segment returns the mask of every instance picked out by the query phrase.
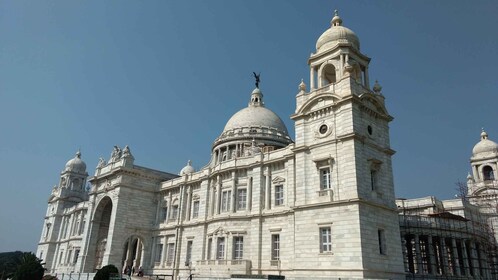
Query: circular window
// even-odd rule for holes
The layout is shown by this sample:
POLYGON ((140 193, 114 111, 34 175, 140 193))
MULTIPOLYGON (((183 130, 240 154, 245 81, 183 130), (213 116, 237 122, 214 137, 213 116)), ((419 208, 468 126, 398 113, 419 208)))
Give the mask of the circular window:
POLYGON ((367 128, 369 135, 372 135, 373 130, 371 126, 369 124, 367 128))
POLYGON ((328 126, 325 124, 324 124, 320 126, 319 131, 321 134, 325 134, 328 130, 328 126))

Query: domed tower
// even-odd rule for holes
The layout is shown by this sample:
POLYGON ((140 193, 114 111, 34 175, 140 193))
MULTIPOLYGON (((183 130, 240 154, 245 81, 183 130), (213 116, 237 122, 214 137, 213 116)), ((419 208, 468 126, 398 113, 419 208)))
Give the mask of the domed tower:
POLYGON ((261 151, 269 151, 285 147, 293 142, 288 134, 287 128, 281 119, 272 111, 266 108, 263 99, 263 94, 257 86, 252 92, 250 101, 247 107, 239 111, 232 116, 226 124, 223 131, 219 137, 214 141, 212 150, 213 158, 212 162, 217 163, 239 157, 250 156, 261 151))
MULTIPOLYGON (((74 206, 83 201, 88 201, 88 194, 85 188, 86 182, 88 175, 85 162, 81 158, 81 154, 78 150, 75 157, 69 160, 66 164, 60 176, 59 184, 54 186, 48 200, 48 205, 41 236, 36 255, 46 263, 45 268, 55 268, 56 262, 56 258, 55 254, 57 249, 57 245, 61 238, 65 238, 66 234, 71 235, 68 229, 69 221, 68 214, 66 210, 74 206)), ((84 214, 82 213, 74 219, 74 223, 81 225, 84 219, 84 214)), ((74 230, 73 233, 79 233, 79 230, 74 230)), ((73 229, 76 228, 76 225, 72 225, 73 229)), ((80 229, 82 226, 78 226, 80 229)))
POLYGON ((316 52, 311 54, 308 61, 310 69, 310 88, 308 92, 303 81, 299 86, 299 91, 296 97, 296 111, 291 117, 295 122, 295 164, 300 168, 296 177, 296 205, 315 203, 331 203, 330 219, 334 221, 332 228, 348 228, 349 233, 356 232, 362 244, 345 240, 341 234, 331 229, 331 240, 344 240, 343 245, 349 250, 336 250, 333 255, 337 263, 346 262, 352 257, 359 260, 355 268, 358 274, 343 275, 344 278, 397 279, 404 271, 397 211, 395 203, 395 199, 391 157, 395 152, 390 148, 389 131, 389 122, 393 120, 386 108, 381 86, 377 82, 370 90, 368 67, 371 59, 360 51, 360 40, 354 32, 343 25, 343 21, 336 10, 329 27, 316 41, 316 52))
POLYGON ((498 154, 498 144, 488 138, 488 134, 483 129, 480 136, 480 141, 474 146, 470 160, 472 170, 472 174, 467 177, 468 196, 471 203, 474 204, 479 205, 481 210, 488 218, 488 222, 493 229, 496 237, 498 240, 498 154))

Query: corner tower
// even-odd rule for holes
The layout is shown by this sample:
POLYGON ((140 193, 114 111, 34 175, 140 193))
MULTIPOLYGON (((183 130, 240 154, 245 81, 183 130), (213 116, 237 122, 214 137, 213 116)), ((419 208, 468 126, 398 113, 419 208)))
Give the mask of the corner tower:
POLYGON ((310 68, 310 88, 308 92, 303 81, 299 86, 299 92, 296 97, 296 111, 291 117, 295 122, 295 154, 296 166, 300 167, 296 176, 296 205, 300 207, 323 206, 309 217, 317 224, 321 234, 329 234, 332 242, 333 257, 322 257, 325 265, 331 265, 333 270, 337 270, 337 277, 381 279, 389 278, 394 279, 403 278, 404 272, 401 252, 398 216, 395 201, 391 157, 395 152, 390 148, 389 131, 389 122, 393 120, 386 108, 380 85, 376 82, 370 90, 368 67, 371 59, 360 52, 360 41, 355 33, 342 25, 343 22, 336 10, 330 26, 318 39, 316 45, 316 52, 312 53, 308 61, 310 68), (346 268, 351 269, 346 273, 342 269, 346 268))

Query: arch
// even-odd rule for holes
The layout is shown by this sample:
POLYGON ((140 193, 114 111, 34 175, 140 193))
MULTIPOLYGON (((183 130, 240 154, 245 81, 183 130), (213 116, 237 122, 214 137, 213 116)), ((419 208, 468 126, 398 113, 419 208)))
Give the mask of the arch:
POLYGON ((91 242, 95 243, 94 251, 88 253, 93 254, 94 258, 93 269, 99 269, 105 264, 104 262, 105 254, 108 253, 108 236, 109 230, 113 207, 113 204, 111 198, 105 195, 98 203, 93 216, 94 223, 94 227, 92 230, 91 242))
POLYGON ((136 235, 130 235, 126 240, 123 245, 122 263, 123 267, 123 272, 127 273, 133 272, 138 273, 140 267, 144 267, 145 245, 145 240, 143 237, 136 235))
POLYGON ((336 69, 335 65, 329 62, 328 63, 324 63, 320 68, 319 73, 319 87, 328 86, 326 85, 332 84, 337 82, 337 78, 336 69))
POLYGON ((487 165, 484 165, 482 169, 483 180, 487 181, 488 180, 493 180, 495 179, 494 174, 493 168, 491 166, 487 165))
POLYGON ((362 94, 359 96, 362 101, 364 100, 368 100, 375 108, 377 111, 382 113, 386 115, 389 115, 384 105, 378 101, 372 93, 367 92, 367 93, 362 94))
POLYGON ((319 94, 305 102, 301 107, 297 113, 298 114, 303 114, 311 110, 313 106, 317 103, 319 99, 326 100, 331 100, 333 104, 336 104, 341 98, 341 97, 335 94, 331 93, 321 93, 323 94, 319 94))

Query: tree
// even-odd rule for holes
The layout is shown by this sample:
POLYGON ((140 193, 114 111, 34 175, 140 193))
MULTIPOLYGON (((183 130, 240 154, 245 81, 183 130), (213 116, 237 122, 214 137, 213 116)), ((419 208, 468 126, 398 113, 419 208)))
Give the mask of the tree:
POLYGON ((8 252, 0 253, 0 280, 4 280, 8 278, 12 278, 20 262, 23 253, 19 251, 14 251, 16 252, 8 252))
POLYGON ((119 274, 119 270, 114 265, 110 264, 111 265, 107 265, 98 270, 98 271, 94 277, 93 279, 96 280, 109 280, 111 275, 115 274, 119 274))
POLYGON ((42 261, 36 257, 32 252, 26 252, 21 256, 19 264, 12 278, 14 280, 41 280, 43 276, 44 272, 42 261))

